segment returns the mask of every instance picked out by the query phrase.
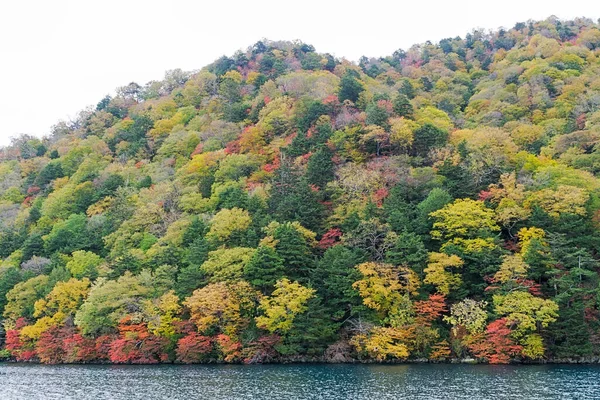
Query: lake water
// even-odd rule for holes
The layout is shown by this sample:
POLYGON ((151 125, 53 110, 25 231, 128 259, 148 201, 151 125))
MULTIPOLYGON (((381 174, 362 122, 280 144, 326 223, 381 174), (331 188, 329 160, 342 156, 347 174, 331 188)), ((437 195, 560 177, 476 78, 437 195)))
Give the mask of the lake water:
POLYGON ((240 366, 236 365, 158 366, 85 366, 81 365, 55 366, 0 363, 0 400, 23 399, 31 400, 44 399, 113 399, 117 400, 134 399, 211 399, 436 399, 600 399, 600 367, 556 365, 542 366, 408 365, 264 365, 240 366))

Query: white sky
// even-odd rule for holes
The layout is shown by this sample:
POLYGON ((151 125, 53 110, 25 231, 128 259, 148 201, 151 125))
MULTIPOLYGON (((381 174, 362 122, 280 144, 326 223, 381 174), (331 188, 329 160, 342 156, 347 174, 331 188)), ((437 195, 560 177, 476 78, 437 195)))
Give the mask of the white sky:
POLYGON ((262 38, 277 40, 300 40, 315 46, 317 51, 357 61, 360 56, 376 57, 389 55, 396 50, 429 40, 436 42, 445 37, 463 36, 474 28, 496 29, 500 27, 511 28, 516 22, 544 19, 551 15, 566 19, 583 16, 597 20, 600 14, 597 1, 589 0, 500 0, 488 1, 464 0, 388 1, 378 0, 360 1, 304 0, 292 2, 269 0, 186 1, 182 0, 0 0, 0 77, 3 81, 0 91, 0 145, 7 144, 10 137, 22 133, 44 136, 57 121, 71 117, 88 105, 94 105, 107 94, 114 94, 114 89, 133 81, 143 84, 151 80, 160 80, 168 69, 180 68, 184 70, 199 69, 223 55, 231 55, 237 50, 246 48, 262 38))

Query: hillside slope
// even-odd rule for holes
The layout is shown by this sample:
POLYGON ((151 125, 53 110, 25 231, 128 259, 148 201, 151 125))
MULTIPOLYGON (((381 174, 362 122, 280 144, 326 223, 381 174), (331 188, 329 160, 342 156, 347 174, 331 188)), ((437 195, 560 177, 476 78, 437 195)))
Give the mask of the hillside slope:
POLYGON ((590 20, 561 21, 551 18, 545 21, 522 23, 511 29, 422 44, 381 59, 361 58, 358 65, 316 52, 310 44, 263 41, 194 73, 170 70, 163 81, 128 85, 78 115, 77 120, 57 124, 48 138, 21 137, 0 151, 0 311, 4 331, 0 331, 0 357, 53 363, 103 361, 119 363, 194 362, 262 362, 286 360, 379 360, 475 358, 483 362, 595 357, 599 355, 600 159, 600 29, 590 20))

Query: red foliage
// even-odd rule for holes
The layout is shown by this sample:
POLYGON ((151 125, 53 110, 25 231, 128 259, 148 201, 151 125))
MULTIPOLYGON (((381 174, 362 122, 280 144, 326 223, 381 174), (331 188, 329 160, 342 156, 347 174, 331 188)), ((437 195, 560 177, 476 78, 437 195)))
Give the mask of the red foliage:
POLYGON ((224 151, 225 151, 226 154, 230 154, 239 153, 240 151, 240 144, 238 140, 235 140, 228 143, 227 144, 224 151))
POLYGON ((229 335, 221 334, 216 337, 217 344, 220 351, 224 357, 224 361, 229 362, 235 362, 240 358, 241 354, 242 344, 238 341, 234 341, 229 335))
POLYGON ((35 349, 40 362, 48 364, 70 363, 95 361, 99 358, 96 351, 95 340, 86 338, 76 332, 75 328, 63 326, 62 327, 54 326, 43 332, 36 344, 35 349))
POLYGON ((92 362, 99 359, 96 349, 96 341, 90 338, 86 338, 80 334, 76 333, 66 339, 65 339, 63 347, 65 351, 65 362, 70 363, 79 362, 83 363, 92 362))
POLYGON ((376 190, 372 197, 373 197, 373 201, 380 207, 383 205, 383 201, 389 194, 389 190, 386 188, 381 188, 377 190, 376 190))
POLYGON ((476 339, 468 346, 472 353, 478 358, 485 359, 491 364, 505 364, 509 363, 511 358, 519 355, 523 348, 515 343, 510 337, 511 331, 507 326, 506 319, 502 318, 492 322, 487 326, 485 334, 476 339))
POLYGON ((15 329, 6 331, 5 338, 5 349, 9 351, 12 357, 13 357, 18 361, 32 361, 37 355, 35 350, 33 341, 25 339, 25 340, 20 337, 20 330, 28 324, 27 319, 20 317, 15 322, 15 329))
POLYGON ((445 295, 437 293, 429 296, 429 300, 419 301, 415 302, 415 309, 421 324, 429 324, 440 317, 443 313, 447 311, 447 307, 445 301, 445 295))
POLYGON ((203 143, 198 143, 198 144, 195 148, 193 152, 191 153, 191 157, 193 157, 195 155, 201 154, 203 151, 203 143))
POLYGON ((26 318, 23 317, 19 317, 15 322, 15 330, 21 330, 21 329, 29 324, 26 318))
POLYGON ((278 353, 274 348, 281 340, 280 336, 276 335, 266 335, 268 336, 263 336, 254 342, 250 343, 243 351, 244 363, 249 364, 253 364, 269 362, 273 361, 277 357, 278 353))
POLYGON ((57 364, 66 362, 66 353, 64 345, 65 340, 73 336, 74 332, 72 328, 53 326, 49 328, 49 329, 42 333, 36 345, 36 349, 40 362, 48 364, 57 364))
POLYGON ((516 252, 520 250, 520 244, 514 239, 510 240, 508 240, 504 241, 503 246, 506 250, 513 252, 516 252))
POLYGON ((19 331, 15 329, 16 330, 10 330, 6 332, 5 347, 16 360, 22 362, 28 361, 32 361, 37 355, 34 348, 34 343, 29 341, 23 341, 20 337, 19 331))
POLYGON ((178 340, 177 349, 176 348, 177 361, 188 364, 195 363, 199 363, 207 360, 210 354, 213 350, 213 346, 212 337, 204 336, 196 332, 192 332, 178 340))
POLYGON ((323 104, 327 105, 331 104, 332 105, 339 105, 339 100, 337 96, 338 95, 330 95, 323 99, 323 104))
POLYGON ((109 360, 110 358, 109 354, 110 348, 111 343, 116 340, 116 336, 110 335, 103 335, 98 337, 95 341, 95 349, 96 355, 98 360, 109 360))
POLYGON ((264 99, 265 106, 267 103, 268 105, 271 100, 269 96, 265 96, 264 99))
POLYGON ((275 157, 272 163, 266 164, 263 166, 263 170, 266 172, 271 173, 278 169, 280 167, 280 163, 281 163, 280 157, 275 157))
POLYGON ((40 187, 36 186, 30 186, 27 190, 27 194, 30 195, 34 195, 38 193, 41 189, 40 187))
POLYGON ((598 321, 600 313, 596 308, 592 306, 593 307, 586 307, 584 310, 584 320, 588 323, 594 323, 598 321))
POLYGON ((393 106, 392 102, 388 100, 383 99, 377 101, 377 106, 380 108, 384 109, 388 114, 392 114, 393 110, 393 106))
POLYGON ((154 364, 170 359, 166 350, 169 343, 167 339, 150 334, 144 324, 133 324, 128 316, 121 321, 119 327, 120 337, 110 344, 109 357, 111 362, 116 363, 143 364, 154 364))
POLYGON ((583 130, 585 129, 586 121, 586 115, 585 113, 581 113, 576 119, 576 125, 578 130, 583 130))
POLYGON ((325 250, 333 246, 338 243, 342 233, 341 229, 337 228, 332 228, 324 234, 318 244, 318 248, 325 250))
POLYGON ((485 201, 489 200, 492 196, 492 192, 490 191, 483 190, 479 192, 478 199, 481 201, 485 201))

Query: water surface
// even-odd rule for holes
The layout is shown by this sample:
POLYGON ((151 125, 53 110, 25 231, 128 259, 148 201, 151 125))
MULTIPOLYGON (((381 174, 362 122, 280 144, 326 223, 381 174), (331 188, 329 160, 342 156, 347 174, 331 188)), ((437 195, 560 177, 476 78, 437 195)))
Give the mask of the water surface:
POLYGON ((113 399, 117 400, 134 399, 208 399, 212 400, 229 399, 474 399, 600 399, 600 367, 559 365, 536 366, 412 365, 274 365, 240 366, 236 365, 160 366, 90 366, 78 365, 56 366, 0 363, 0 400, 23 399, 31 400, 46 399, 113 399))

